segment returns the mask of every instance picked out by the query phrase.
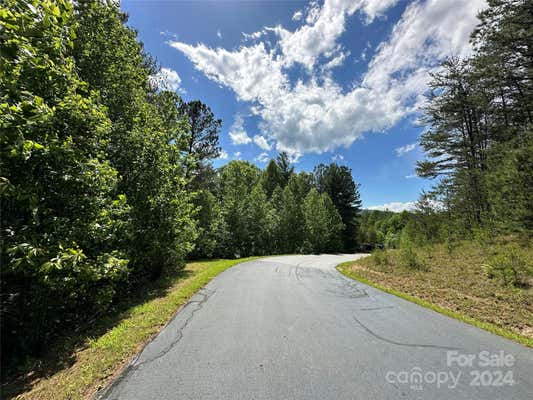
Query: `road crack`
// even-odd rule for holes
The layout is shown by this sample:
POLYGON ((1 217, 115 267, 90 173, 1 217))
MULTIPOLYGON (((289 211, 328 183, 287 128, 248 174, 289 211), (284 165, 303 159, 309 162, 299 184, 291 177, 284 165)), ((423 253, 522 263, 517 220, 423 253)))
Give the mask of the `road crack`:
POLYGON ((188 325, 193 318, 196 313, 202 308, 205 303, 215 292, 215 290, 210 292, 204 289, 203 292, 207 293, 198 292, 197 296, 198 295, 202 297, 200 300, 192 300, 186 303, 186 305, 179 311, 182 312, 186 308, 192 304, 197 304, 197 307, 191 311, 190 315, 186 318, 184 322, 181 326, 177 331, 177 334, 173 341, 163 350, 155 356, 142 362, 134 365, 137 368, 148 363, 150 363, 166 355, 183 337, 183 331, 188 325))
POLYGON ((354 315, 352 315, 355 321, 368 333, 374 337, 378 339, 387 343, 399 346, 411 347, 426 348, 431 348, 443 350, 460 350, 456 347, 443 346, 428 344, 404 343, 385 338, 379 335, 373 331, 364 324, 354 315))
MULTIPOLYGON (((203 289, 196 294, 196 296, 200 296, 201 300, 189 300, 174 316, 160 332, 167 328, 177 316, 192 304, 196 304, 197 306, 185 320, 183 324, 178 328, 176 336, 168 346, 153 357, 141 362, 137 363, 144 350, 154 341, 152 339, 146 346, 132 361, 122 372, 119 377, 112 382, 101 394, 98 394, 94 397, 100 399, 107 398, 108 395, 112 395, 116 396, 120 394, 120 383, 123 381, 127 381, 132 375, 132 374, 142 366, 153 362, 165 356, 183 337, 183 331, 188 325, 195 315, 203 306, 207 301, 217 290, 210 291, 203 289), (114 389, 118 389, 118 393, 113 393, 114 389)), ((109 397, 109 400, 115 400, 119 397, 109 397)), ((153 339, 156 340, 157 336, 153 339)))

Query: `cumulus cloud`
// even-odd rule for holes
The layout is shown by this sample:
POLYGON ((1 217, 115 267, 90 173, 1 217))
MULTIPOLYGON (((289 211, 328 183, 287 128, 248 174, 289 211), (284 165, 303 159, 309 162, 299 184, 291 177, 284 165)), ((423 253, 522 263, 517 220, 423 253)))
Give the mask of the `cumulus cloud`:
POLYGON ((180 90, 181 79, 176 71, 169 68, 165 68, 163 67, 156 75, 151 77, 151 83, 156 86, 167 90, 176 91, 180 90))
POLYGON ((411 143, 397 148, 394 150, 397 155, 398 156, 402 156, 409 152, 413 151, 417 146, 417 143, 411 143))
POLYGON ((382 205, 378 205, 369 207, 367 207, 367 209, 372 210, 387 211, 398 212, 407 211, 411 211, 415 208, 416 204, 416 202, 389 202, 391 203, 386 203, 382 205))
POLYGON ((230 129, 229 135, 231 140, 234 145, 241 145, 250 143, 252 140, 244 129, 244 123, 243 119, 241 115, 237 114, 235 118, 234 122, 230 129))
MULTIPOLYGON (((468 39, 471 31, 477 23, 476 13, 485 6, 485 0, 430 0, 414 2, 408 6, 394 27, 389 38, 377 47, 360 82, 346 89, 334 80, 329 69, 342 65, 349 53, 339 42, 349 17, 359 12, 368 24, 375 18, 385 14, 388 9, 396 4, 397 0, 325 0, 322 6, 312 1, 302 14, 303 24, 292 32, 281 26, 267 27, 248 35, 254 43, 232 50, 208 47, 204 44, 192 45, 178 41, 169 42, 170 46, 180 51, 194 64, 195 68, 217 83, 233 90, 238 100, 250 103, 250 112, 261 118, 259 126, 262 136, 275 144, 278 150, 290 151, 297 160, 305 152, 319 153, 349 146, 364 133, 386 130, 413 111, 422 103, 430 72, 436 71, 440 60, 449 55, 467 55, 471 50, 468 39), (294 65, 302 66, 307 73, 305 80, 288 79, 294 65), (269 45, 272 39, 276 45, 269 45)), ((248 144, 251 140, 242 128, 232 130, 231 141, 248 144)))
POLYGON ((264 136, 259 135, 255 135, 253 138, 253 142, 262 149, 268 151, 270 151, 272 147, 267 141, 264 136))
POLYGON ((344 160, 344 156, 340 154, 336 154, 332 156, 331 159, 334 162, 342 162, 344 160))
POLYGON ((268 153, 264 152, 263 152, 257 156, 254 160, 259 162, 262 163, 266 163, 270 158, 268 153))
POLYGON ((294 21, 299 21, 301 20, 303 16, 303 12, 300 10, 298 11, 297 11, 293 14, 292 19, 294 21))
POLYGON ((221 150, 219 155, 217 159, 224 160, 228 159, 229 155, 228 154, 225 150, 221 150))
POLYGON ((234 153, 233 158, 236 159, 240 159, 241 157, 241 152, 238 151, 234 153))

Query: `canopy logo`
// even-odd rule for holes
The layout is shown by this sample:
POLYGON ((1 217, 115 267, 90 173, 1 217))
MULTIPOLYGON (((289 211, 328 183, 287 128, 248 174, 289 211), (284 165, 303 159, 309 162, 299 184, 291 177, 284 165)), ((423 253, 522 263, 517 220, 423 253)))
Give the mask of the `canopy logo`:
POLYGON ((393 384, 408 385, 413 390, 420 391, 424 389, 424 385, 433 385, 437 388, 442 388, 455 389, 463 376, 467 377, 469 386, 492 387, 511 386, 515 384, 512 368, 516 362, 513 355, 500 351, 496 353, 491 353, 485 350, 475 354, 464 354, 457 351, 448 351, 446 355, 446 366, 448 370, 430 371, 424 371, 421 367, 415 366, 409 370, 397 371, 388 371, 386 374, 386 382, 393 384))

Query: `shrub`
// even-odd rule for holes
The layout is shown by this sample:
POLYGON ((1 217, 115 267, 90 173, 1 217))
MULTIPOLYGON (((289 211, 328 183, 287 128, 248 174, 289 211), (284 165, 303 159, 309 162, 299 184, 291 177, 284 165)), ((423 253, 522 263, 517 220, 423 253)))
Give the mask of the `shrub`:
POLYGON ((402 249, 400 253, 400 262, 404 267, 415 270, 423 270, 421 271, 427 270, 427 268, 423 261, 422 261, 418 255, 411 246, 409 246, 402 249))
POLYGON ((488 263, 483 266, 486 275, 491 279, 496 279, 505 285, 509 285, 519 287, 530 287, 533 280, 533 265, 526 257, 522 255, 519 247, 515 245, 509 245, 500 252, 491 258, 488 263))
POLYGON ((388 254, 385 250, 377 249, 372 252, 372 258, 375 264, 378 265, 390 265, 390 262, 388 254))

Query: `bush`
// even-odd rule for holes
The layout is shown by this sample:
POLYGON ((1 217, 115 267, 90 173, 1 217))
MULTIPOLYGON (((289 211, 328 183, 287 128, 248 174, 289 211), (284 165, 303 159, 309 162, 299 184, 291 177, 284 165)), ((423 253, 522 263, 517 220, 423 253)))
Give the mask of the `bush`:
POLYGON ((385 250, 377 249, 372 252, 372 258, 375 264, 378 265, 390 265, 390 262, 388 254, 385 250))
POLYGON ((520 287, 530 287, 533 281, 533 265, 526 257, 522 255, 519 247, 515 245, 510 245, 494 256, 483 267, 486 274, 490 279, 496 279, 505 285, 520 287))
POLYGON ((407 268, 415 270, 423 270, 421 271, 428 270, 426 266, 411 246, 409 246, 402 249, 400 253, 400 261, 401 265, 407 268))

